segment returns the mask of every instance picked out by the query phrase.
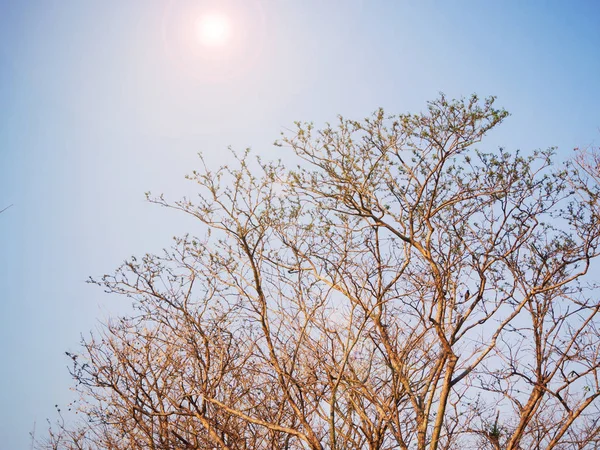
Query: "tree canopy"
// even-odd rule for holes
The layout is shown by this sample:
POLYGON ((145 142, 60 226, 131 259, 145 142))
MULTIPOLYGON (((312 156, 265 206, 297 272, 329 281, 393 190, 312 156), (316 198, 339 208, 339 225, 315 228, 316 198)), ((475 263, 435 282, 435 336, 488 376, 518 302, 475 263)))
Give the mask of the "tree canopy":
POLYGON ((597 165, 585 154, 565 163, 554 163, 554 150, 539 150, 526 155, 501 149, 488 152, 475 148, 485 135, 507 117, 507 112, 494 106, 494 98, 449 100, 442 95, 422 113, 388 116, 382 109, 362 121, 343 119, 320 128, 300 122, 277 143, 286 151, 292 151, 301 163, 291 169, 281 162, 264 162, 247 152, 236 157, 235 164, 215 170, 206 167, 188 176, 198 187, 198 197, 176 201, 150 196, 152 202, 187 213, 203 224, 201 236, 183 235, 164 253, 131 258, 112 274, 92 281, 108 291, 133 299, 135 313, 109 322, 100 333, 85 338, 80 353, 71 355, 83 422, 77 424, 58 422, 42 446, 69 449, 462 449, 591 449, 600 447, 600 345, 597 280, 588 274, 598 253, 600 234, 597 165))

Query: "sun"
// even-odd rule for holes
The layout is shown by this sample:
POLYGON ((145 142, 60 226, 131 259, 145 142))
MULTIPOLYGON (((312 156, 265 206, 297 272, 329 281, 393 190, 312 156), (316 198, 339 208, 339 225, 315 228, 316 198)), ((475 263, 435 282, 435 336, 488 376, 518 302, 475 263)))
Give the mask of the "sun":
POLYGON ((210 13, 202 15, 200 18, 197 25, 197 35, 199 42, 203 45, 210 47, 222 46, 227 43, 231 36, 231 23, 228 17, 219 13, 210 13))

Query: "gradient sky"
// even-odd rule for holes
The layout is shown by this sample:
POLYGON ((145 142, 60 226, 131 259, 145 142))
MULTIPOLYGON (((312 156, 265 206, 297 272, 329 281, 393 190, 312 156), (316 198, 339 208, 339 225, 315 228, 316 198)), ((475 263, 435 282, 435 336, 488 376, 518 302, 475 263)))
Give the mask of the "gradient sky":
POLYGON ((449 96, 492 95, 513 115, 480 146, 491 150, 501 145, 512 151, 558 146, 560 158, 569 157, 573 147, 600 143, 600 1, 494 1, 258 0, 221 1, 115 0, 46 0, 40 1, 0 0, 0 208, 15 204, 0 216, 0 450, 29 448, 29 433, 36 421, 38 437, 46 431, 46 418, 55 418, 54 404, 64 405, 73 399, 64 350, 77 350, 80 336, 97 327, 100 319, 127 309, 128 303, 84 282, 88 276, 112 272, 129 255, 157 251, 170 244, 171 236, 200 230, 189 218, 144 202, 144 192, 151 191, 177 198, 193 188, 182 176, 198 167, 196 153, 201 150, 212 165, 227 162, 229 144, 240 151, 248 146, 265 158, 285 158, 287 151, 270 145, 295 120, 328 121, 338 114, 361 119, 382 105, 389 112, 418 112, 442 90, 449 96), (231 19, 231 42, 219 48, 203 48, 191 32, 202 13, 218 10, 231 19))

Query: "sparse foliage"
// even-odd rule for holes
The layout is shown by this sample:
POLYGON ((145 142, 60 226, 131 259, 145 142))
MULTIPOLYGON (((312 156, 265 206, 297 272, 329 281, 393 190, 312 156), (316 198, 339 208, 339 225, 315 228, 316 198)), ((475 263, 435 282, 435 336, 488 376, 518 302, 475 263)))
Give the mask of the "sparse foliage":
POLYGON ((495 107, 493 98, 450 101, 441 95, 423 114, 387 116, 381 110, 363 121, 344 120, 320 129, 298 122, 296 131, 283 137, 279 145, 290 148, 302 162, 294 171, 279 163, 256 162, 247 153, 237 158, 236 166, 193 173, 190 178, 199 185, 199 197, 172 202, 158 196, 150 201, 191 214, 206 227, 205 237, 183 236, 162 254, 130 259, 112 275, 93 281, 111 292, 132 298, 137 313, 107 323, 101 333, 85 339, 80 355, 71 355, 84 421, 77 429, 59 424, 44 445, 57 449, 463 449, 591 449, 599 447, 600 344, 596 279, 587 274, 599 251, 598 167, 583 155, 574 163, 552 165, 553 151, 537 151, 527 156, 502 150, 486 153, 473 147, 508 115, 495 107))

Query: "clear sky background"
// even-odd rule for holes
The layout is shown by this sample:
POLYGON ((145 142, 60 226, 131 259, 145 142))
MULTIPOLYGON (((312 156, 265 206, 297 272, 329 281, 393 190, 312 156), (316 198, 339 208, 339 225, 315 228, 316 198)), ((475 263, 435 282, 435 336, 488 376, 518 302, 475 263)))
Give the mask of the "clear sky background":
POLYGON ((157 251, 170 244, 171 236, 200 230, 189 218, 144 202, 144 191, 180 197, 193 187, 182 177, 198 166, 197 151, 202 151, 212 165, 228 162, 227 145, 240 150, 248 146, 265 158, 285 158, 287 150, 273 147, 272 143, 294 120, 331 121, 339 113, 352 118, 364 117, 382 105, 389 112, 418 112, 442 90, 449 96, 494 95, 513 115, 480 146, 492 150, 500 144, 513 151, 558 146, 560 158, 570 157, 573 147, 600 143, 600 1, 513 1, 241 0, 237 1, 101 0, 0 0, 0 208, 15 204, 0 216, 0 450, 29 449, 28 433, 36 421, 38 437, 46 431, 46 418, 55 418, 54 404, 65 405, 72 397, 64 350, 77 350, 80 336, 97 326, 99 320, 127 309, 127 300, 106 295, 98 288, 84 283, 88 276, 112 272, 129 255, 157 251), (231 21, 230 40, 223 46, 204 47, 196 37, 197 22, 207 11, 218 10, 231 21))

